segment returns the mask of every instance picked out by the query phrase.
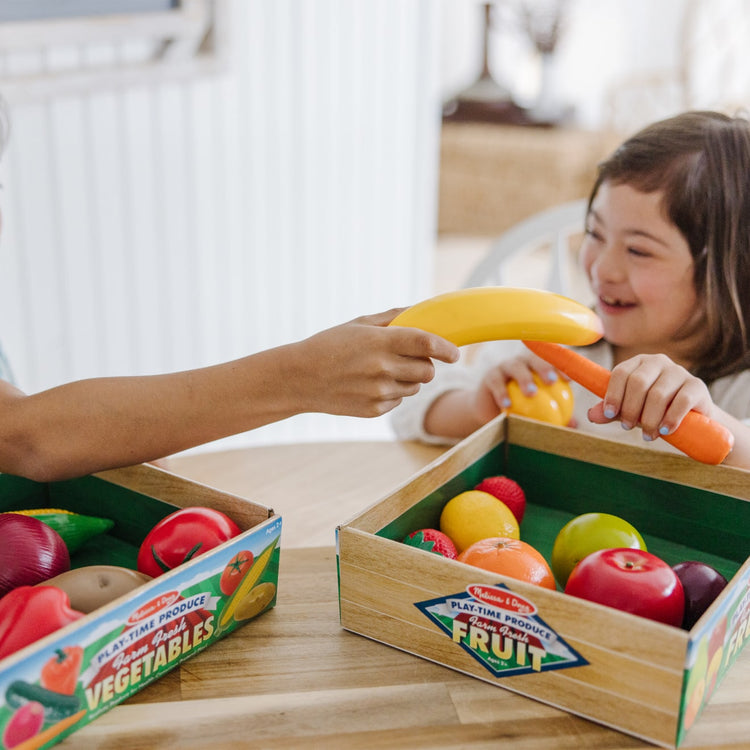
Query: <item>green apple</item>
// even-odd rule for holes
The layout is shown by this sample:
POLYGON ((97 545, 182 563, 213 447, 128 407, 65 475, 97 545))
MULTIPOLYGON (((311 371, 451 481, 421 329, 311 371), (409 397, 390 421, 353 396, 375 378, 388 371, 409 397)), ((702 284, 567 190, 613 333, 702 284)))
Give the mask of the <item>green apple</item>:
POLYGON ((638 531, 628 522, 617 516, 605 513, 593 512, 577 516, 567 523, 559 532, 554 543, 550 561, 552 570, 559 585, 564 588, 570 574, 577 563, 589 554, 598 550, 614 548, 629 548, 646 550, 646 544, 638 531))

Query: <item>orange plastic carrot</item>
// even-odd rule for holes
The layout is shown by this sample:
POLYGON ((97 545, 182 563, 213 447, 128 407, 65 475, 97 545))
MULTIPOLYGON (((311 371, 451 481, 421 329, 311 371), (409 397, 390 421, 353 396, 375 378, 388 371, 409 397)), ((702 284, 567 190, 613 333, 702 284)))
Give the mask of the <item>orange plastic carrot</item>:
MULTIPOLYGON (((714 465, 722 463, 733 447, 734 436, 726 427, 695 411, 690 411, 673 433, 662 437, 666 441, 690 457, 701 462, 714 465)), ((533 352, 599 397, 604 399, 610 378, 610 372, 605 368, 589 360, 580 354, 559 344, 537 341, 524 341, 525 345, 533 352)))

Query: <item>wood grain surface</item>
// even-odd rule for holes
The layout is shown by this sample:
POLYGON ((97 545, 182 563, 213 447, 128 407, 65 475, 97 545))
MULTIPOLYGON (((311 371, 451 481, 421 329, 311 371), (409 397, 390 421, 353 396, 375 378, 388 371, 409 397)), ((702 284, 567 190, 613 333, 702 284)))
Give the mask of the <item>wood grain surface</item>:
POLYGON ((273 509, 283 518, 282 543, 283 548, 334 545, 335 529, 397 487, 409 481, 412 476, 443 453, 445 448, 412 442, 378 441, 354 441, 346 443, 317 443, 283 444, 176 456, 163 462, 164 467, 182 476, 255 501, 273 509))
MULTIPOLYGON (((340 446, 317 444, 272 447, 172 459, 168 468, 195 479, 272 505, 284 518, 278 600, 275 608, 195 657, 62 742, 60 748, 174 749, 213 748, 491 748, 503 746, 532 750, 571 748, 640 748, 650 744, 344 630, 339 624, 336 558, 332 544, 334 527, 404 481, 441 452, 437 449, 398 443, 352 443, 340 446), (328 542, 314 547, 320 537, 328 542)), ((750 748, 750 649, 746 649, 715 694, 683 747, 700 748, 750 748)))

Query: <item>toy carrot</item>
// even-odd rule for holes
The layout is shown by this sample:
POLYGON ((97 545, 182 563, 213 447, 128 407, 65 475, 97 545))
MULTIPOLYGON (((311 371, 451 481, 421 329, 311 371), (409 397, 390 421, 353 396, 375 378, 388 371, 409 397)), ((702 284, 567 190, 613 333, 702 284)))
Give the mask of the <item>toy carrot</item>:
MULTIPOLYGON (((733 447, 734 437, 730 431, 722 425, 695 411, 690 411, 673 433, 662 437, 666 441, 693 459, 709 464, 721 464, 733 447)), ((533 352, 602 399, 606 393, 611 373, 605 368, 591 361, 574 351, 558 344, 538 341, 524 341, 525 345, 533 352)))

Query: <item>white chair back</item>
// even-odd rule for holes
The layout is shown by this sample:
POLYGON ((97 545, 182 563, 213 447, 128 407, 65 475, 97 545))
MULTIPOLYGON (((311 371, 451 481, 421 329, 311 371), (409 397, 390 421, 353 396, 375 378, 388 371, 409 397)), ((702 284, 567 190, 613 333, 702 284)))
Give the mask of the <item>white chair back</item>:
POLYGON ((543 261, 539 266, 544 278, 532 285, 572 297, 580 296, 579 287, 575 282, 575 248, 571 248, 571 240, 577 235, 583 235, 587 200, 581 199, 562 204, 537 213, 513 226, 495 240, 486 255, 474 268, 465 281, 464 287, 495 285, 517 285, 510 280, 509 263, 523 256, 540 251, 544 252, 543 261))

